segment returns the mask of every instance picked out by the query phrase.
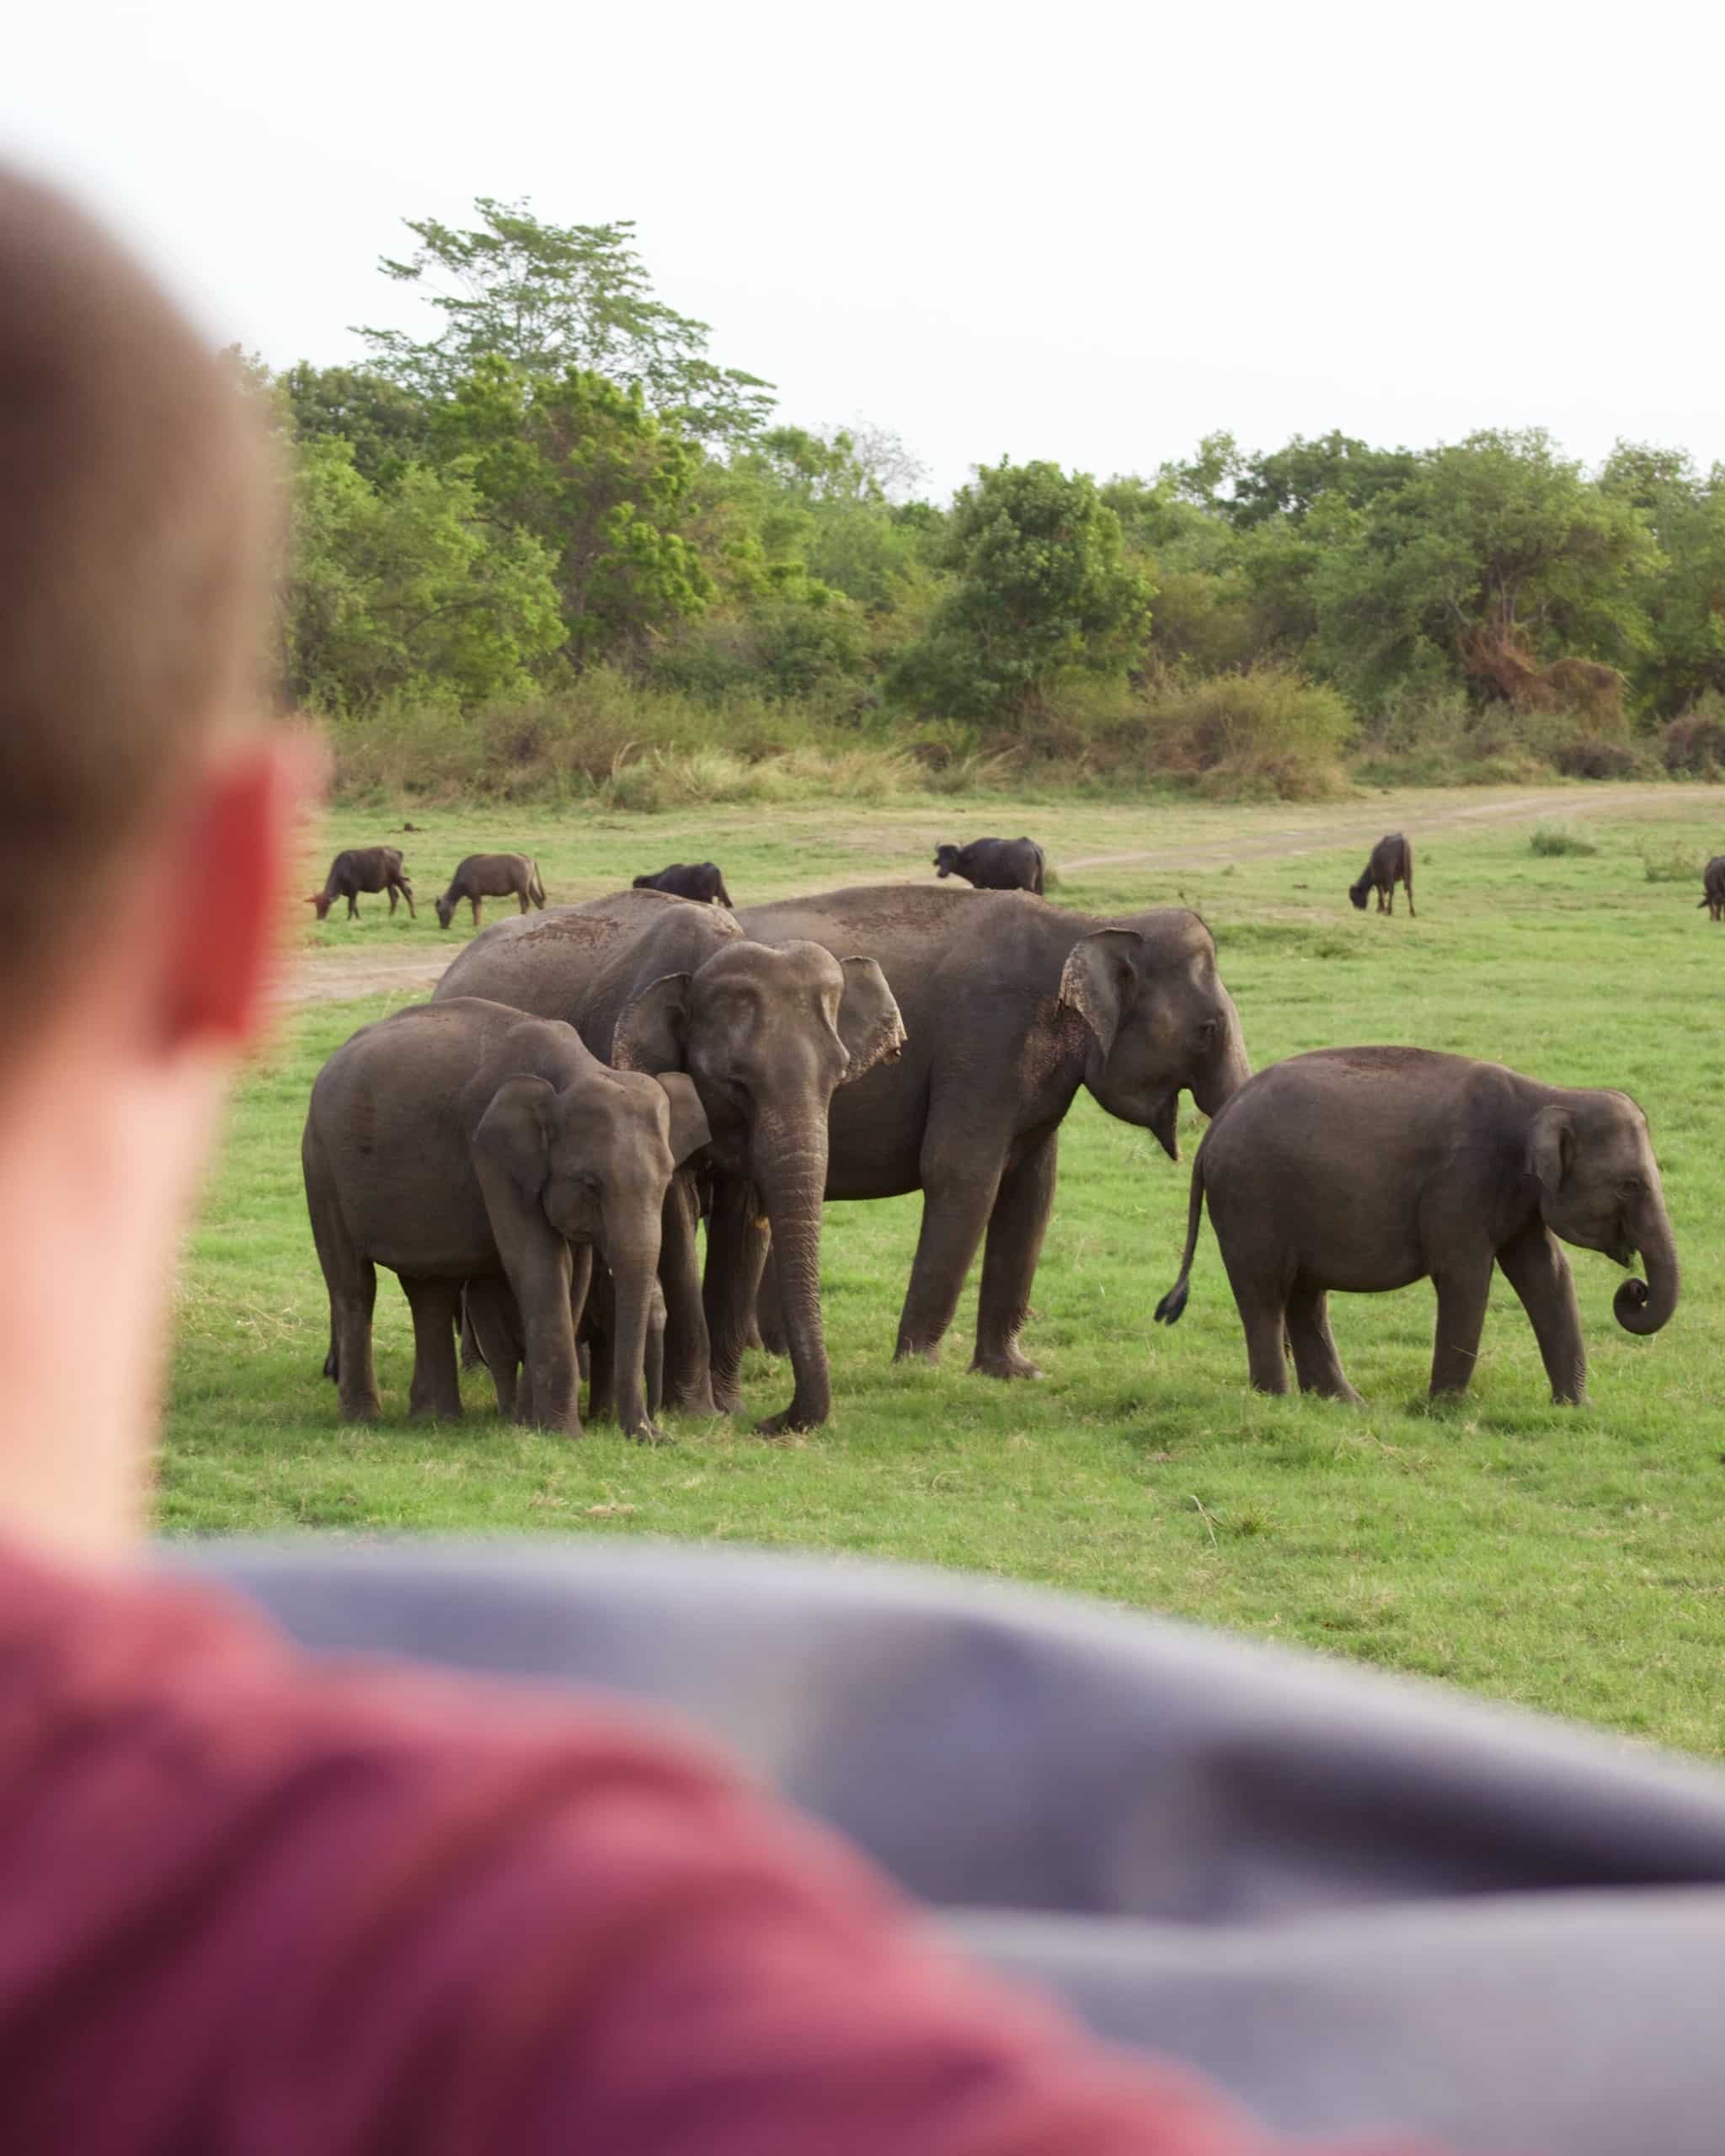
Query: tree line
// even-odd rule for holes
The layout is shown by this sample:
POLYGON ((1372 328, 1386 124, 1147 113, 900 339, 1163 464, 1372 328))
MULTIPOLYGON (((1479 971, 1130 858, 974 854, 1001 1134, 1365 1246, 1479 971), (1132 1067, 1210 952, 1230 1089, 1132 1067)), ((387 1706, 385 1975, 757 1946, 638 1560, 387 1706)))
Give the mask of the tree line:
POLYGON ((1076 737, 1149 752, 1157 731, 1196 763, 1225 764, 1254 725, 1327 755, 1361 739, 1407 751, 1436 728, 1484 752, 1531 744, 1583 771, 1626 768, 1655 748, 1673 767, 1725 762, 1725 466, 1703 472, 1684 451, 1621 442, 1598 471, 1585 470, 1538 430, 1483 431, 1431 449, 1379 448, 1338 432, 1257 453, 1217 433, 1188 460, 1100 481, 1043 461, 982 464, 948 504, 927 499, 922 469, 889 430, 785 424, 770 382, 711 360, 708 329, 657 298, 628 223, 557 227, 521 205, 481 198, 470 228, 414 221, 412 253, 381 268, 430 302, 430 332, 366 328, 363 366, 268 367, 232 356, 282 442, 290 508, 274 664, 287 700, 350 726, 419 709, 454 717, 571 692, 597 668, 713 712, 795 714, 933 755, 956 745, 1067 756, 1076 737))

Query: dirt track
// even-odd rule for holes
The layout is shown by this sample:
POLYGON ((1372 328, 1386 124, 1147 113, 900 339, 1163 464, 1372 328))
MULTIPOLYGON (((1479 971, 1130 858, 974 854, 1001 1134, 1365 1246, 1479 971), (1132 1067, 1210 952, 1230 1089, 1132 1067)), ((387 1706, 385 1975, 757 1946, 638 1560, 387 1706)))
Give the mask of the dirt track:
MULTIPOLYGON (((1061 871, 1131 866, 1171 869, 1214 867, 1242 859, 1294 858, 1353 846, 1367 846, 1401 817, 1423 836, 1443 828, 1471 830, 1557 816, 1568 819, 1620 808, 1637 808, 1652 816, 1693 806, 1681 790, 1652 785, 1579 789, 1573 786, 1530 789, 1468 803, 1412 810, 1406 799, 1365 801, 1347 809, 1324 813, 1320 819, 1256 832, 1240 830, 1195 844, 1059 858, 1061 871)), ((305 953, 275 990, 276 1001, 294 1006, 355 1000, 379 994, 405 993, 433 985, 455 953, 442 948, 391 957, 356 958, 326 953, 305 953)), ((883 882, 918 880, 908 875, 879 878, 883 882)), ((805 887, 811 891, 831 886, 817 879, 805 887)))

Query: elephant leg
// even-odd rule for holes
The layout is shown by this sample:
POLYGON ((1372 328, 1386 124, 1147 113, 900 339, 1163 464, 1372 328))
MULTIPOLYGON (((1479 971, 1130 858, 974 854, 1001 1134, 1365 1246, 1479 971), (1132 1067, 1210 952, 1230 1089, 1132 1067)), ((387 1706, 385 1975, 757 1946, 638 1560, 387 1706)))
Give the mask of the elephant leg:
POLYGON ((708 1323, 704 1305, 697 1241, 698 1199, 692 1176, 681 1172, 673 1176, 662 1208, 660 1281, 665 1295, 664 1382, 670 1407, 694 1416, 709 1417, 719 1412, 715 1405, 708 1323))
POLYGON ((972 1370, 1002 1379, 1033 1379, 1043 1374, 1036 1364, 1020 1353, 1017 1338, 1028 1316, 1030 1295, 1056 1187, 1058 1134, 1052 1132, 1002 1177, 987 1226, 979 1299, 978 1332, 972 1370))
POLYGON ((446 1279, 403 1276, 402 1285, 411 1308, 414 1335, 414 1364, 410 1394, 410 1412, 415 1416, 457 1420, 462 1413, 454 1341, 460 1318, 460 1283, 446 1279))
POLYGON ((359 1267, 352 1285, 330 1293, 332 1350, 342 1420, 351 1422, 376 1420, 381 1413, 381 1400, 376 1379, 373 1346, 373 1316, 376 1293, 376 1267, 366 1261, 359 1267))
MULTIPOLYGON (((1288 1391, 1286 1303, 1293 1282, 1277 1267, 1251 1263, 1218 1230, 1218 1241, 1247 1340, 1250 1384, 1258 1391, 1279 1396, 1288 1391)), ((1215 1210, 1212 1200, 1212 1224, 1215 1225, 1215 1210)))
POLYGON ((1585 1353, 1579 1309, 1571 1270, 1560 1245, 1543 1223, 1536 1219, 1497 1252, 1497 1260, 1530 1318, 1557 1404, 1587 1404, 1585 1353))
POLYGON ((1438 1313, 1430 1385, 1432 1396, 1466 1393, 1477 1364, 1490 1286, 1493 1263, 1488 1252, 1482 1264, 1476 1260, 1433 1270, 1438 1297, 1438 1313))
POLYGON ((1297 1282, 1287 1307, 1286 1326, 1300 1390, 1359 1405, 1362 1400, 1343 1373, 1329 1325, 1327 1289, 1297 1282))
POLYGON ((494 1386, 499 1412, 506 1421, 518 1418, 518 1375, 522 1355, 518 1317, 507 1283, 499 1279, 473 1279, 467 1283, 462 1300, 467 1323, 464 1337, 470 1333, 479 1356, 489 1371, 494 1386))
POLYGON ((753 1342, 769 1353, 782 1358, 788 1353, 788 1341, 779 1292, 776 1254, 769 1245, 756 1304, 756 1339, 753 1342))
POLYGON ((740 1366, 768 1245, 768 1233, 759 1196, 748 1178, 728 1174, 714 1178, 713 1204, 708 1226, 708 1257, 704 1284, 705 1312, 711 1345, 712 1391, 717 1413, 733 1414, 740 1412, 740 1366))
POLYGON ((895 1359, 919 1356, 937 1362, 941 1342, 951 1323, 967 1276, 993 1211, 1001 1178, 997 1155, 981 1172, 947 1170, 932 1177, 925 1168, 923 1213, 918 1243, 899 1329, 895 1359))

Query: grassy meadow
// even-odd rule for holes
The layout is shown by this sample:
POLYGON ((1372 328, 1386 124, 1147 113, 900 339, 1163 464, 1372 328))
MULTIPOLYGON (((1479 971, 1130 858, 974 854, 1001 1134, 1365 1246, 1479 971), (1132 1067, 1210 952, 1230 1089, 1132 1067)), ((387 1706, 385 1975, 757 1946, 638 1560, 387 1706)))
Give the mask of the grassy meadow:
MULTIPOLYGON (((404 847, 421 909, 416 924, 371 897, 357 925, 301 908, 291 934, 302 993, 246 1075, 183 1271, 159 1508, 163 1530, 620 1534, 726 1539, 890 1556, 1033 1580, 1338 1652, 1700 1751, 1725 1755, 1725 1187, 1719 1044, 1725 934, 1696 909, 1701 862, 1725 846, 1725 796, 1701 787, 1573 787, 1536 797, 1432 792, 1269 808, 985 799, 755 803, 662 815, 413 809, 425 831, 391 836, 403 814, 341 812, 307 848, 309 890, 334 846, 389 839, 404 847), (598 1428, 579 1445, 500 1425, 478 1372, 458 1427, 409 1424, 407 1306, 390 1277, 380 1278, 377 1353, 387 1419, 374 1429, 342 1426, 322 1365, 328 1310, 305 1217, 297 1145, 309 1084, 322 1059, 358 1025, 418 996, 469 929, 439 933, 430 901, 462 851, 510 844, 536 853, 553 900, 595 895, 672 859, 718 858, 739 903, 850 882, 925 874, 935 841, 994 831, 1037 835, 1060 873, 1054 902, 1102 912, 1183 901, 1210 921, 1256 1065, 1332 1043, 1407 1042, 1498 1059, 1555 1082, 1623 1086, 1648 1112, 1686 1272, 1683 1306, 1663 1337, 1633 1340, 1610 1316, 1618 1271, 1600 1256, 1573 1251, 1590 1355, 1590 1410, 1553 1409, 1526 1320, 1500 1282, 1470 1401, 1435 1414, 1423 1404, 1434 1310, 1430 1288, 1332 1300, 1338 1346, 1365 1408, 1252 1396, 1232 1301, 1206 1224, 1185 1321, 1163 1331, 1150 1315, 1178 1267, 1188 1173, 1081 1095, 1063 1132, 1060 1188, 1024 1342, 1048 1375, 1008 1388, 968 1374, 975 1279, 939 1369, 889 1361, 920 1201, 830 1207, 824 1270, 836 1419, 807 1439, 770 1445, 739 1422, 670 1421, 675 1446, 644 1449, 598 1428), (1378 832, 1400 826, 1415 840, 1418 920, 1354 913, 1344 893, 1378 832)), ((745 1375, 751 1414, 784 1404, 789 1368, 756 1356, 745 1375)), ((1183 1143, 1188 1160, 1202 1125, 1188 1105, 1183 1143)))

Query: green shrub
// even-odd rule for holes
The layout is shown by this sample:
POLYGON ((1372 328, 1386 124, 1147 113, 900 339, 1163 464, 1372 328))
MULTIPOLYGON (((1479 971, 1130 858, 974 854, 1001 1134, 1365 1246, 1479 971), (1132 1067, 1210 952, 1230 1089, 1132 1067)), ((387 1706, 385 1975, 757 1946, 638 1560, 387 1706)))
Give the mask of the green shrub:
POLYGON ((1543 825, 1535 828, 1530 841, 1530 850, 1535 855, 1543 857, 1596 855, 1599 848, 1592 838, 1567 826, 1543 825))
POLYGON ((1202 791, 1214 798, 1311 798, 1332 792, 1340 780, 1335 760, 1356 725, 1352 710, 1338 690, 1311 681, 1296 668, 1267 664, 1199 680, 1178 676, 1151 689, 1146 712, 1152 766, 1194 780, 1202 791))
POLYGON ((1676 775, 1717 780, 1725 772, 1725 696, 1716 691, 1706 691, 1691 710, 1669 722, 1660 732, 1661 757, 1667 770, 1676 775))

